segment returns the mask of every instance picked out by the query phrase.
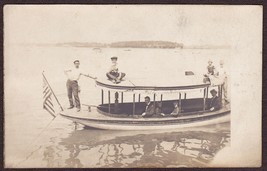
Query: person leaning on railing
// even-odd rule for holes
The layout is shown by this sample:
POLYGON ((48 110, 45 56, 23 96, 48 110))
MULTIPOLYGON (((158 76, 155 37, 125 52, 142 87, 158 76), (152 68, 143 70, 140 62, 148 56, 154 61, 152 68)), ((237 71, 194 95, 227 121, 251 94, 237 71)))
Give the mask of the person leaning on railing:
POLYGON ((81 70, 79 66, 80 66, 80 61, 78 60, 76 60, 72 63, 74 63, 74 67, 70 69, 64 71, 64 72, 68 78, 66 85, 67 87, 68 96, 70 105, 68 109, 70 109, 74 108, 74 104, 73 99, 74 96, 75 103, 77 110, 77 112, 79 112, 81 108, 79 96, 79 87, 78 82, 81 75, 84 76, 94 79, 98 79, 95 77, 93 77, 88 74, 84 74, 81 70))

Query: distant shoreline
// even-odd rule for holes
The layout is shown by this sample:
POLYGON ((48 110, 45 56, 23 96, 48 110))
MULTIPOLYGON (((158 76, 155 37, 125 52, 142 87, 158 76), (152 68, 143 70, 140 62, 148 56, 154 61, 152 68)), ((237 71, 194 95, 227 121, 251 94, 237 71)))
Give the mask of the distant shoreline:
POLYGON ((76 42, 56 43, 18 43, 21 45, 28 46, 26 45, 44 46, 48 46, 55 47, 53 46, 60 47, 68 47, 87 48, 91 48, 97 50, 97 49, 106 48, 118 48, 133 49, 137 48, 150 49, 229 49, 232 47, 229 45, 185 45, 181 43, 172 42, 168 41, 121 41, 123 42, 104 43, 80 42, 76 42))
POLYGON ((174 49, 176 48, 181 49, 183 48, 183 44, 181 43, 166 41, 122 41, 118 42, 106 43, 84 42, 75 42, 57 43, 56 43, 52 45, 59 46, 67 46, 78 47, 97 48, 151 48, 170 49, 174 49))

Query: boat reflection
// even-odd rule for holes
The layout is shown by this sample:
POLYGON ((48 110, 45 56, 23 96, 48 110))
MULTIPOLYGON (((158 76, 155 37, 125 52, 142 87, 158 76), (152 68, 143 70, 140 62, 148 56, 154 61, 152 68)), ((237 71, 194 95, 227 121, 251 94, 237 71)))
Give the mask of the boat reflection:
POLYGON ((123 136, 119 135, 121 132, 112 131, 114 132, 94 130, 79 130, 71 133, 68 138, 63 138, 55 145, 46 148, 44 154, 44 158, 47 163, 47 167, 204 167, 211 161, 218 151, 230 143, 230 131, 208 132, 196 131, 176 132, 145 134, 140 134, 128 136, 123 136), (65 151, 63 152, 57 152, 57 150, 65 151), (55 161, 65 161, 61 163, 55 161))

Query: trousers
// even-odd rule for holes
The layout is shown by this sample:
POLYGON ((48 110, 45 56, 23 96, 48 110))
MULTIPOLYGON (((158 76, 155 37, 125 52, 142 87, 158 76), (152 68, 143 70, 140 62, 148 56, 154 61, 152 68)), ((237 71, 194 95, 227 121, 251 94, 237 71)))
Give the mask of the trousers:
POLYGON ((70 106, 73 107, 74 105, 73 100, 73 96, 75 101, 76 107, 77 108, 81 109, 79 108, 81 108, 80 103, 79 94, 78 96, 79 90, 78 82, 77 81, 73 81, 68 79, 66 84, 67 88, 67 90, 70 106))

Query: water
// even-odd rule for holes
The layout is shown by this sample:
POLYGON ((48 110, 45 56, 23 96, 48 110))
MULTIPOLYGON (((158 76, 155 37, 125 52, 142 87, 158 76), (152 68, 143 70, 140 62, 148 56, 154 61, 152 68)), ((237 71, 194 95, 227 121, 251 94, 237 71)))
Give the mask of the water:
MULTIPOLYGON (((198 167, 207 166, 221 148, 230 145, 230 124, 212 125, 212 126, 193 129, 150 132, 142 131, 115 131, 87 129, 80 125, 75 130, 75 126, 71 121, 58 117, 52 122, 49 114, 42 109, 42 74, 43 70, 62 106, 67 107, 68 103, 65 84, 66 80, 63 70, 72 67, 72 61, 79 58, 83 71, 102 78, 110 64, 110 56, 118 56, 121 71, 126 72, 129 79, 144 78, 148 81, 158 79, 164 80, 181 78, 185 70, 190 70, 199 75, 206 72, 207 59, 212 59, 215 65, 219 65, 219 60, 224 59, 226 64, 231 55, 231 51, 227 49, 208 50, 202 49, 116 49, 104 49, 100 52, 89 48, 59 47, 48 47, 10 45, 5 51, 5 167, 12 167, 198 167)), ((86 78, 82 78, 79 82, 82 90, 80 96, 82 103, 96 105, 100 103, 100 91, 95 85, 93 80, 86 78)), ((132 96, 125 95, 125 101, 130 101, 132 96)), ((166 97, 166 99, 173 98, 171 94, 166 97)), ((190 94, 186 96, 190 98, 190 94)))

